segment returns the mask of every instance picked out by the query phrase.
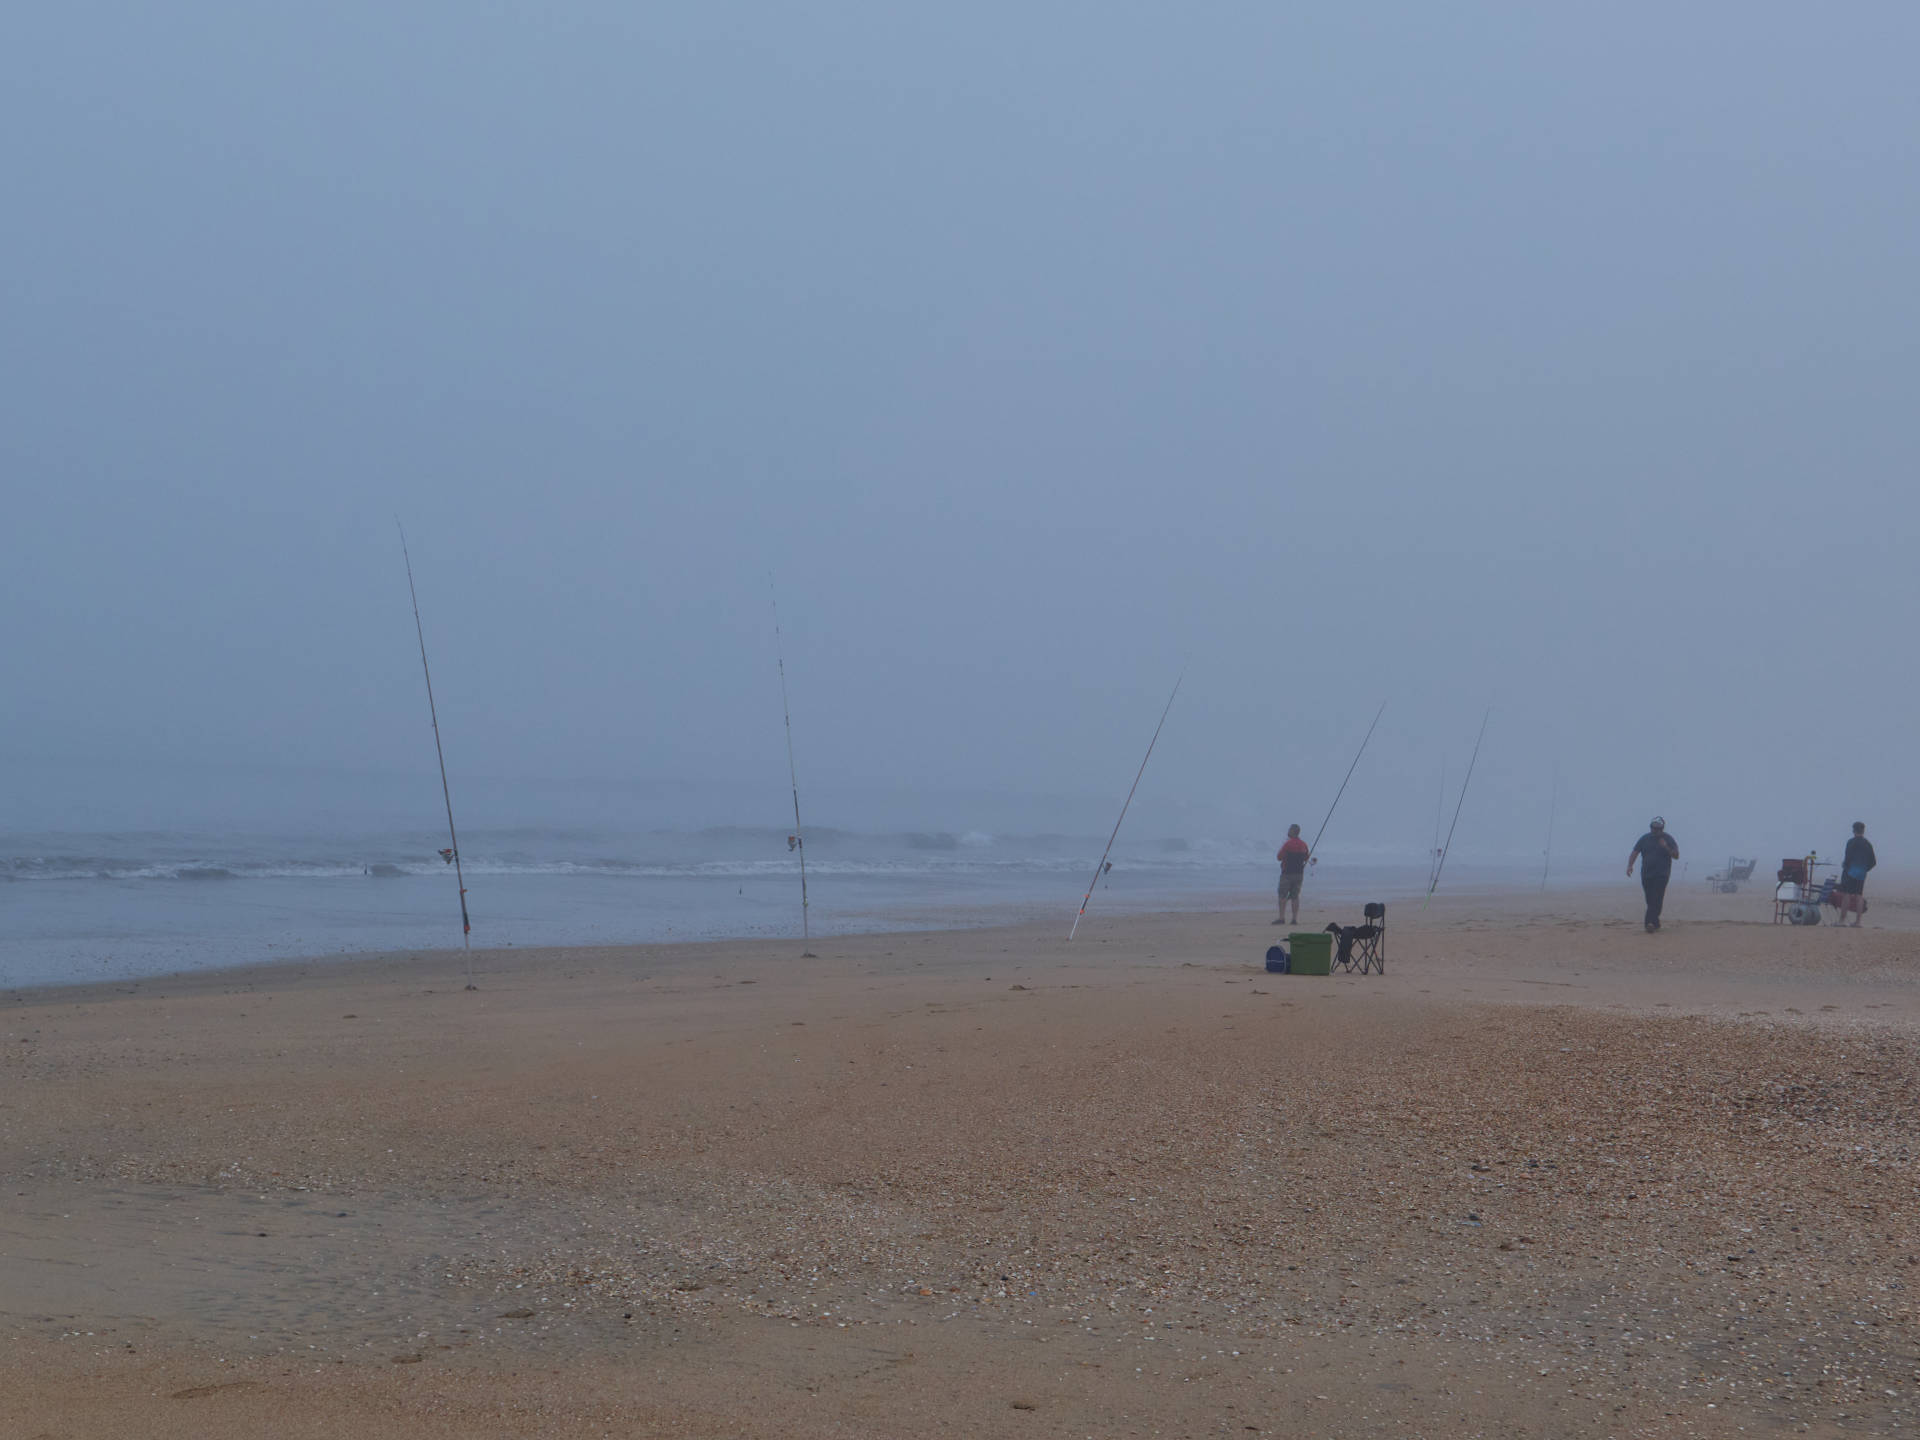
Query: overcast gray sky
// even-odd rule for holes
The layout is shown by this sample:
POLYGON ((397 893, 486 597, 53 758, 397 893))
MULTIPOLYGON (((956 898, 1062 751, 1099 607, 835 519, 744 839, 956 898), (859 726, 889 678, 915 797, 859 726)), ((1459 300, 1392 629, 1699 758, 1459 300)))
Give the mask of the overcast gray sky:
POLYGON ((75 4, 9 7, 0 21, 0 461, 5 467, 0 801, 34 822, 113 815, 61 809, 78 765, 110 769, 133 816, 202 785, 239 798, 257 776, 380 777, 438 803, 394 516, 409 526, 455 782, 531 778, 722 782, 775 825, 787 798, 767 578, 777 576, 805 797, 821 821, 895 823, 924 794, 924 824, 1009 813, 1020 797, 1117 805, 1177 671, 1188 677, 1141 795, 1149 823, 1267 833, 1318 818, 1380 699, 1390 708, 1337 824, 1352 844, 1424 846, 1443 758, 1457 778, 1486 705, 1495 707, 1459 853, 1537 852, 1553 765, 1562 771, 1561 845, 1621 856, 1655 809, 1699 858, 1835 847, 1861 817, 1890 861, 1920 843, 1910 640, 1914 563, 1920 11, 1908 4, 1691 6, 388 3, 75 4))

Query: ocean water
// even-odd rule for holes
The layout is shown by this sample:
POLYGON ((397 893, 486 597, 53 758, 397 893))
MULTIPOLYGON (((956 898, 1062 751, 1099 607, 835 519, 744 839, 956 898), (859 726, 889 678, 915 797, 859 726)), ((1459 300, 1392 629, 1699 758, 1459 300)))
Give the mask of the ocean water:
MULTIPOLYGON (((348 835, 147 832, 0 834, 0 989, 133 978, 282 959, 460 947, 457 882, 436 853, 444 838, 425 831, 348 835)), ((783 831, 735 828, 680 832, 530 828, 474 832, 461 841, 475 947, 574 945, 800 935, 800 868, 783 831)), ((806 848, 810 922, 815 935, 967 926, 1052 918, 1069 927, 1104 843, 1089 836, 808 831, 806 848)), ((1089 920, 1150 910, 1270 904, 1276 870, 1265 842, 1162 839, 1118 845, 1089 907, 1089 920)), ((1310 880, 1310 910, 1424 893, 1425 862, 1341 861, 1329 855, 1310 880)), ((1484 868, 1461 883, 1507 884, 1523 877, 1484 868)))

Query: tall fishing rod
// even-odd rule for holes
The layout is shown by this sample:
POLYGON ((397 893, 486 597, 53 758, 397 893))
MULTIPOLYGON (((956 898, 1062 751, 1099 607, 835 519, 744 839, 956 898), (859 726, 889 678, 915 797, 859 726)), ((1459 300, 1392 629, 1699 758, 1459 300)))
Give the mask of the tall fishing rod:
POLYGON ((804 839, 801 823, 787 686, 784 670, 783 642, 778 618, 777 599, 770 574, 769 581, 776 635, 776 655, 780 682, 796 831, 790 841, 790 849, 798 853, 802 899, 803 925, 803 958, 816 958, 810 950, 810 931, 809 906, 804 851, 804 839))
POLYGON ((1074 939, 1078 924, 1084 916, 1092 894, 1106 866, 1107 859, 1156 743, 1168 713, 1184 678, 1184 669, 1178 677, 1154 732, 1135 778, 1094 874, 1080 908, 1070 929, 1069 940, 1074 939))
POLYGON ((471 925, 466 902, 466 890, 458 847, 442 743, 439 729, 415 584, 403 528, 396 518, 396 526, 399 531, 412 602, 434 737, 449 827, 450 847, 442 856, 455 867, 459 895, 467 972, 466 989, 474 990, 470 936, 471 925))
POLYGON ((1541 888, 1544 893, 1547 888, 1551 857, 1551 848, 1557 799, 1558 770, 1556 761, 1551 782, 1549 817, 1544 854, 1541 888))
POLYGON ((1318 844, 1360 760, 1383 713, 1387 702, 1383 701, 1348 771, 1309 849, 1309 864, 1317 850, 1318 844))
POLYGON ((1453 821, 1449 826, 1446 841, 1441 850, 1423 907, 1430 901, 1439 881, 1461 811, 1490 715, 1490 707, 1484 716, 1463 784, 1453 821))

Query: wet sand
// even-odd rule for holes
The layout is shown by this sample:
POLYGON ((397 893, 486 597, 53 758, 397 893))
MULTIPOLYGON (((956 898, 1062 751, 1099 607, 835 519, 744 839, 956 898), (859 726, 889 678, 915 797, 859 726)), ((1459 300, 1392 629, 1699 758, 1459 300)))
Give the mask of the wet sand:
POLYGON ((1866 931, 1771 927, 1766 898, 1675 891, 1661 935, 1641 934, 1635 884, 1613 892, 1463 898, 1392 908, 1386 976, 1267 976, 1262 912, 1090 919, 1070 947, 1056 926, 831 939, 806 961, 791 942, 484 953, 470 994, 457 955, 393 956, 0 998, 0 1435, 39 1436, 1672 1435, 1906 1433, 1920 1376, 1920 1213, 1911 1168, 1920 1145, 1920 894, 1879 893, 1866 931))

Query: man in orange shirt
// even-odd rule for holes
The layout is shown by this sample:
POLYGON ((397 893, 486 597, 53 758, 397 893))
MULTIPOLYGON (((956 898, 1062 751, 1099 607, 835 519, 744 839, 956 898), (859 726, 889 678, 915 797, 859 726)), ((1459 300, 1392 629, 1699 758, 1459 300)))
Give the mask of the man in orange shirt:
POLYGON ((1311 857, 1310 847, 1300 836, 1301 828, 1297 823, 1288 827, 1288 837, 1276 854, 1281 867, 1278 889, 1280 915, 1272 924, 1287 923, 1289 902, 1292 908, 1292 922, 1298 924, 1300 896, 1305 873, 1311 857))

